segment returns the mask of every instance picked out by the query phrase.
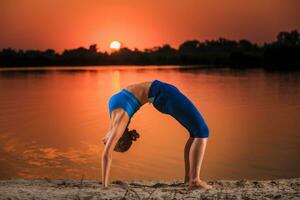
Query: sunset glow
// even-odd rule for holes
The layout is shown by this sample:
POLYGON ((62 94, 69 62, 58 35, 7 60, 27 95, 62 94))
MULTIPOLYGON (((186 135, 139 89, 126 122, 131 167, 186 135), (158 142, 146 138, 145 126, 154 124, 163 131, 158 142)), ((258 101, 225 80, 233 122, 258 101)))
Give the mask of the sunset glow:
POLYGON ((73 1, 69 0, 59 1, 18 0, 20 1, 0 1, 0 28, 0 48, 31 49, 46 49, 50 48, 60 52, 66 49, 82 46, 86 47, 96 43, 101 51, 111 50, 109 45, 114 37, 121 41, 126 41, 126 47, 142 49, 149 48, 167 43, 174 47, 178 47, 181 43, 188 39, 208 40, 223 37, 234 40, 245 38, 255 42, 262 43, 275 40, 278 31, 287 31, 300 28, 299 2, 292 0, 281 1, 277 0, 244 0, 212 1, 198 0, 176 1, 169 0, 161 1, 102 1, 73 1))

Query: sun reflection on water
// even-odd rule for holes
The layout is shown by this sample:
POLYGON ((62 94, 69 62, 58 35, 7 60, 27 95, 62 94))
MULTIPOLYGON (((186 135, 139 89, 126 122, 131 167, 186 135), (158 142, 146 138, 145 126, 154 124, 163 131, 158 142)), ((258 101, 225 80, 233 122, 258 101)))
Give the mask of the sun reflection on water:
POLYGON ((112 82, 113 80, 113 93, 118 93, 116 92, 120 91, 120 73, 117 69, 116 71, 113 71, 112 82))

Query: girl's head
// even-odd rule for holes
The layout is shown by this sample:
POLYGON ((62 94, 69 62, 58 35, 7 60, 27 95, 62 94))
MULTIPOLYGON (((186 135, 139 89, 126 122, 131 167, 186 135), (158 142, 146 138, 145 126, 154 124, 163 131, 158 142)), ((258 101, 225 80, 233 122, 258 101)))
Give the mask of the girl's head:
POLYGON ((114 149, 114 151, 119 152, 125 152, 131 147, 132 143, 132 141, 136 141, 139 136, 139 135, 135 129, 129 131, 128 127, 127 127, 120 139, 118 141, 114 149))

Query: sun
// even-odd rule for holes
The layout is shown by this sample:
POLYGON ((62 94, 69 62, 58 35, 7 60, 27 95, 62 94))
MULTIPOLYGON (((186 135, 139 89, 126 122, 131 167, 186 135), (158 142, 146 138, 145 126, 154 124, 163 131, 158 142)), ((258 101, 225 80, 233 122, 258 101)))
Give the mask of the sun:
POLYGON ((119 50, 121 46, 121 43, 118 41, 112 41, 110 44, 110 48, 113 50, 119 50))

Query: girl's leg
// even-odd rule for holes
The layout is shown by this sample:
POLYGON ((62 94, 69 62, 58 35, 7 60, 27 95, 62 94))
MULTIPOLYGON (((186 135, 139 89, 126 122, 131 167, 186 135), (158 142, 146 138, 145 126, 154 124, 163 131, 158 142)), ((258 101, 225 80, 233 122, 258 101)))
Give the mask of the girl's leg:
POLYGON ((194 139, 191 146, 189 156, 190 161, 189 186, 191 189, 194 188, 200 188, 211 189, 212 187, 205 182, 200 179, 200 172, 204 155, 206 147, 207 142, 207 138, 194 138, 194 139))
POLYGON ((189 155, 191 146, 194 138, 190 137, 187 141, 184 149, 184 154, 185 170, 185 174, 184 183, 189 183, 189 178, 190 168, 190 164, 189 155))

